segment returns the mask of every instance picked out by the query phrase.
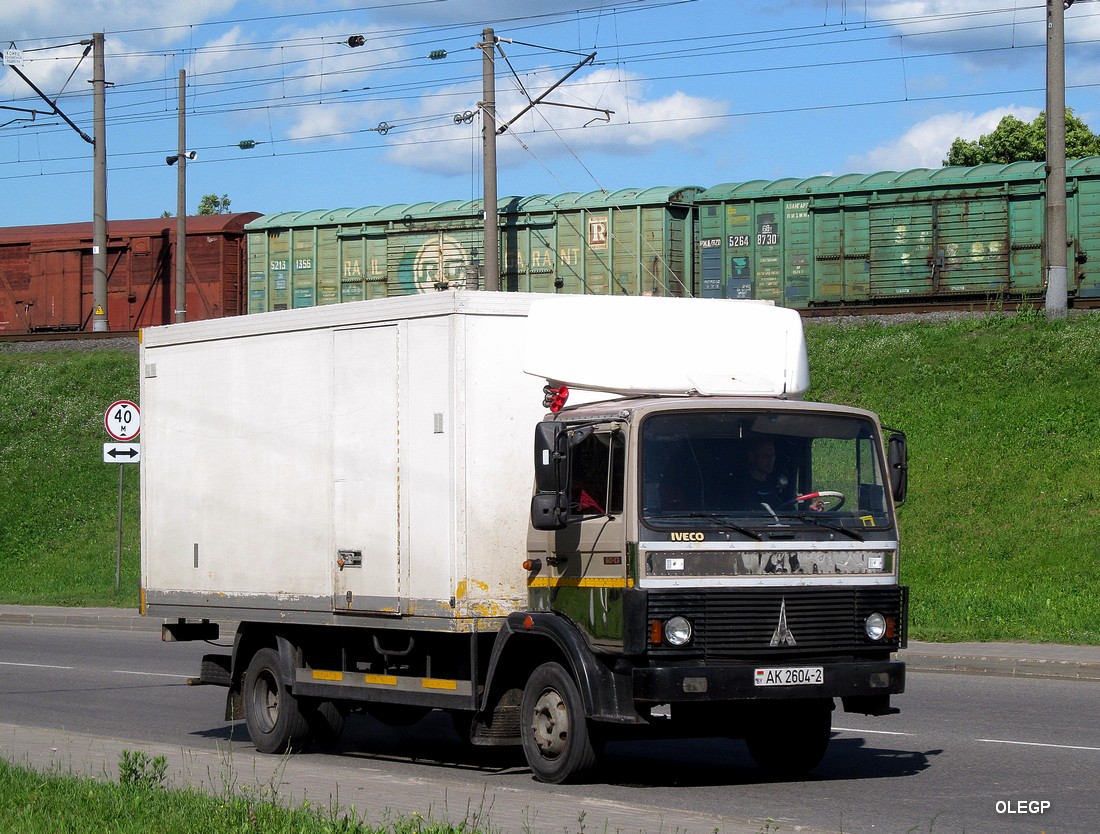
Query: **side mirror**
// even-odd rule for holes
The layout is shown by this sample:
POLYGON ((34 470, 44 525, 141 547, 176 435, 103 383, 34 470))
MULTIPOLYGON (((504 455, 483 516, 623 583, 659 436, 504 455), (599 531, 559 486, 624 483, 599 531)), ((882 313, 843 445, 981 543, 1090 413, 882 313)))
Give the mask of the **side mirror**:
POLYGON ((531 506, 531 524, 537 530, 557 530, 564 529, 568 524, 569 511, 567 496, 562 492, 538 492, 532 497, 531 506))
POLYGON ((891 430, 891 434, 888 437, 888 467, 893 497, 896 504, 900 505, 905 501, 907 493, 908 461, 906 436, 903 432, 891 430))
POLYGON ((535 492, 531 504, 531 523, 536 530, 557 530, 567 527, 569 514, 567 490, 570 472, 569 440, 567 428, 562 424, 554 421, 546 421, 536 424, 534 436, 534 456, 535 492))
POLYGON ((536 423, 534 441, 534 458, 535 490, 540 493, 554 493, 563 491, 568 483, 569 470, 568 441, 567 429, 563 424, 553 421, 536 423))

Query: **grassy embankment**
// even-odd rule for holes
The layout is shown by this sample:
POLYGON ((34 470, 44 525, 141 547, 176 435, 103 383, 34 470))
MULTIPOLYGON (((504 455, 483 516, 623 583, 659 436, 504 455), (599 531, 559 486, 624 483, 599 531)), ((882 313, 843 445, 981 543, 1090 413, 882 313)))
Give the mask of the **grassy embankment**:
MULTIPOLYGON (((813 386, 809 397, 867 407, 878 412, 886 424, 905 430, 910 440, 910 499, 901 511, 904 580, 911 588, 911 638, 931 640, 998 640, 1100 643, 1100 575, 1093 562, 1094 543, 1100 539, 1100 507, 1096 480, 1100 460, 1100 314, 1081 315, 1053 325, 1034 314, 939 323, 812 325, 807 328, 813 386)), ((102 463, 103 412, 112 399, 137 397, 137 360, 134 352, 57 350, 43 353, 0 352, 0 596, 0 603, 136 607, 138 579, 138 471, 134 465, 125 468, 121 591, 114 589, 119 466, 102 463)))

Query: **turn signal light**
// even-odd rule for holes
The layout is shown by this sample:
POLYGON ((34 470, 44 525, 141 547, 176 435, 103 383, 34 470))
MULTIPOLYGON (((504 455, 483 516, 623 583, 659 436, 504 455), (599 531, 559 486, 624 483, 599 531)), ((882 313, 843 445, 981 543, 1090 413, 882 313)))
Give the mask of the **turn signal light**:
POLYGON ((652 620, 650 624, 649 633, 649 641, 651 645, 661 645, 663 638, 663 626, 661 620, 652 620))

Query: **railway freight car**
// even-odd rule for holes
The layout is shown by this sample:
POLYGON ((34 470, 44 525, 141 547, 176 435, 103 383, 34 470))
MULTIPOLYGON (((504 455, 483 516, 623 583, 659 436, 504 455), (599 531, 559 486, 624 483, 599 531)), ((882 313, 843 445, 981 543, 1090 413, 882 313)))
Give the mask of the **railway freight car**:
MULTIPOLYGON (((481 268, 484 243, 482 201, 454 201, 267 215, 248 223, 248 312, 259 312, 440 290, 484 287, 481 268)), ((501 290, 623 295, 697 296, 698 290, 694 267, 694 216, 692 204, 699 187, 657 188, 505 198, 499 202, 501 290)))
MULTIPOLYGON (((1045 200, 1043 163, 1023 162, 1006 165, 990 165, 749 182, 713 186, 695 198, 699 221, 698 253, 702 296, 769 299, 783 305, 803 309, 833 305, 865 305, 1032 299, 1045 294, 1043 242, 1045 200)), ((1081 300, 1100 298, 1100 157, 1090 157, 1067 164, 1068 269, 1070 297, 1081 300)))
MULTIPOLYGON (((92 222, 0 228, 0 334, 90 330, 93 311, 92 222)), ((176 219, 166 218, 149 220, 113 220, 108 222, 107 285, 107 318, 109 330, 130 330, 174 321, 176 219)), ((243 313, 245 224, 259 216, 256 212, 187 217, 186 254, 187 318, 206 319, 243 313)))

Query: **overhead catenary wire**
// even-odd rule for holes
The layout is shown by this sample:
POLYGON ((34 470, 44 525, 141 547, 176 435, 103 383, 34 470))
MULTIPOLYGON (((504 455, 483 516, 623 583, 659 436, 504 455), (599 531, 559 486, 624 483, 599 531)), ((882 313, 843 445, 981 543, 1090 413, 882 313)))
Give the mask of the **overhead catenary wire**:
MULTIPOLYGON (((805 63, 788 65, 780 69, 806 69, 830 65, 835 66, 838 62, 833 62, 828 64, 818 63, 809 64, 805 63)), ((630 58, 630 61, 636 63, 646 61, 652 61, 652 59, 669 59, 660 56, 648 55, 640 55, 630 58)), ((742 72, 769 72, 776 67, 762 67, 760 68, 742 70, 742 72)), ((687 73, 683 75, 673 75, 651 76, 648 78, 655 79, 666 79, 682 77, 687 77, 687 73)), ((248 72, 249 68, 234 68, 228 71, 232 73, 248 72)), ((375 66, 373 67, 364 67, 360 68, 361 72, 365 72, 369 69, 377 69, 380 67, 375 66)), ((192 94, 197 97, 205 94, 197 89, 192 94)), ((120 85, 116 91, 116 97, 120 92, 124 91, 124 87, 120 85)), ((264 80, 260 80, 255 84, 263 84, 264 80)), ((991 13, 986 11, 979 13, 986 14, 991 13)), ((675 54, 683 55, 685 53, 680 52, 675 54)), ((960 54, 957 50, 952 54, 960 54)), ((354 70, 349 70, 349 72, 354 72, 354 70)), ((221 72, 227 72, 225 69, 221 72)), ((966 54, 964 50, 962 54, 966 54)), ((307 78, 311 76, 304 76, 307 78)))
MULTIPOLYGON (((407 81, 373 84, 366 88, 338 86, 330 89, 320 86, 323 79, 354 78, 357 73, 397 72, 416 66, 426 58, 418 56, 314 72, 309 67, 318 56, 307 56, 287 62, 246 64, 226 70, 196 73, 196 82, 189 89, 189 118, 198 119, 229 114, 265 113, 272 143, 276 141, 270 115, 279 110, 310 107, 318 104, 371 106, 376 109, 389 101, 397 105, 461 96, 463 85, 470 85, 469 99, 476 97, 474 72, 446 78, 456 89, 442 94, 431 77, 407 81), (315 83, 313 92, 287 92, 277 97, 262 94, 263 89, 277 83, 282 86, 315 83), (302 65, 303 72, 264 77, 244 81, 246 75, 277 66, 282 70, 293 65, 302 65), (244 98, 238 93, 252 88, 261 94, 244 98)), ((677 49, 651 50, 647 46, 664 43, 657 41, 616 45, 616 66, 630 68, 692 59, 708 43, 723 54, 740 54, 762 50, 774 52, 776 43, 797 43, 798 48, 854 43, 869 43, 899 35, 872 35, 883 27, 905 25, 927 27, 948 22, 953 27, 927 34, 941 35, 977 27, 985 16, 1012 11, 1013 23, 989 23, 989 27, 1019 25, 1021 12, 1040 10, 1039 4, 1022 8, 1014 7, 861 22, 856 40, 848 23, 829 24, 826 35, 834 40, 822 40, 820 32, 768 30, 700 35, 691 43, 679 40, 677 49)), ((686 117, 676 116, 677 121, 728 119, 767 114, 792 113, 919 102, 1037 92, 1033 86, 1014 89, 973 91, 952 95, 935 95, 894 97, 759 109, 744 109, 686 117)), ((629 82, 664 81, 690 77, 709 78, 757 73, 794 72, 837 67, 884 64, 900 59, 896 56, 862 56, 843 60, 771 63, 760 67, 737 67, 707 72, 662 73, 640 74, 629 82)), ((128 84, 118 84, 112 92, 112 124, 145 123, 161 118, 174 119, 174 114, 164 110, 162 96, 140 98, 141 92, 162 84, 160 78, 128 84)), ((295 145, 302 142, 350 139, 374 132, 376 140, 382 137, 373 127, 356 126, 346 130, 280 137, 281 153, 296 154, 295 145)), ((424 113, 414 119, 389 118, 381 120, 409 133, 422 126, 443 130, 453 117, 454 108, 441 108, 433 113, 424 113)), ((950 50, 902 55, 900 61, 934 60, 943 55, 962 55, 994 52, 1001 47, 969 50, 950 50)), ((264 44, 279 43, 281 49, 324 49, 336 46, 335 35, 321 43, 314 39, 305 39, 292 47, 280 42, 257 42, 257 50, 264 44)), ((605 6, 603 10, 642 12, 654 6, 633 1, 605 6)), ((442 26, 399 29, 392 31, 441 34, 455 31, 457 24, 442 26)), ((514 17, 525 25, 544 24, 551 14, 514 17)), ((165 56, 181 54, 178 50, 123 53, 134 56, 165 56)), ((210 48, 200 47, 186 50, 187 61, 194 67, 197 56, 210 48)), ((34 133, 55 132, 61 128, 41 124, 27 128, 34 133)), ((37 165, 66 160, 66 156, 44 156, 34 160, 37 165)), ((64 94, 67 102, 81 101, 87 94, 81 90, 64 94)), ((581 82, 570 85, 571 91, 582 96, 588 84, 581 82)), ((1004 49, 1016 50, 1040 47, 1014 42, 1004 49)), ((451 68, 476 61, 460 58, 447 61, 451 68)), ((660 124, 659 117, 629 122, 635 124, 660 124)), ((26 163, 9 159, 0 161, 0 168, 26 163)), ((571 126, 557 126, 556 136, 577 129, 571 126)), ((447 41, 452 55, 459 54, 462 46, 447 41)), ((572 51, 539 48, 539 54, 572 51)), ((320 151, 336 153, 346 149, 331 147, 320 151)), ((1096 85, 1080 84, 1069 89, 1085 89, 1096 85)), ((88 117, 77 107, 75 119, 88 117)), ((225 25, 225 21, 192 26, 225 25)), ((437 42, 427 37, 418 45, 437 42)), ((379 5, 362 6, 363 10, 377 9, 379 5)), ((240 53, 247 49, 239 44, 234 47, 240 53)), ((924 37, 924 32, 903 37, 924 37)), ((399 143, 394 135, 385 141, 399 143)), ((123 30, 120 34, 148 30, 123 30)), ((315 13, 286 17, 309 17, 315 13)), ((607 81, 600 81, 601 88, 606 89, 607 81)), ((112 152, 112 160, 123 158, 112 152)), ((216 164, 221 160, 213 159, 206 164, 216 164)), ((1079 43, 1095 42, 1084 38, 1079 43)))
MULTIPOLYGON (((736 44, 730 48, 740 52, 753 43, 759 43, 761 48, 770 51, 774 50, 774 41, 778 36, 785 40, 801 36, 785 32, 781 37, 773 30, 764 30, 763 32, 741 33, 718 35, 701 35, 693 38, 690 42, 696 44, 700 41, 712 41, 719 38, 747 37, 751 39, 736 44)), ((622 52, 632 46, 646 44, 643 42, 639 44, 620 44, 615 47, 620 52, 619 59, 635 64, 651 60, 673 60, 687 57, 705 48, 710 54, 714 54, 714 46, 696 46, 689 50, 681 49, 670 51, 622 56, 622 52)), ((920 18, 896 18, 877 24, 881 26, 890 25, 899 25, 903 22, 915 23, 919 22, 961 18, 965 20, 976 15, 985 15, 1007 11, 994 9, 966 13, 965 18, 961 12, 953 15, 937 15, 920 18)), ((233 52, 238 53, 248 48, 248 44, 235 44, 231 47, 207 47, 202 50, 195 50, 193 54, 203 51, 217 51, 231 48, 233 52)), ((137 57, 143 55, 161 55, 179 50, 132 52, 121 53, 128 57, 137 57)), ((263 68, 264 64, 245 66, 221 71, 225 73, 235 73, 263 68)), ((361 66, 362 71, 382 69, 382 64, 361 66)), ((279 42, 280 49, 285 49, 289 46, 288 42, 279 42)), ((116 94, 124 89, 124 85, 117 85, 116 94)), ((808 68, 818 65, 813 63, 801 65, 808 68)), ((311 39, 311 46, 316 47, 316 39, 311 39)), ((968 24, 965 29, 971 31, 975 28, 968 24)), ((944 34, 943 30, 932 34, 944 34)), ((716 54, 729 54, 728 51, 716 54)), ((820 40, 815 45, 821 46, 820 40)), ((407 67, 408 62, 401 62, 407 67)), ((951 54, 961 54, 956 51, 951 54)), ((892 35, 883 37, 896 37, 892 35)), ((1004 26, 1010 24, 998 24, 1004 26)))

